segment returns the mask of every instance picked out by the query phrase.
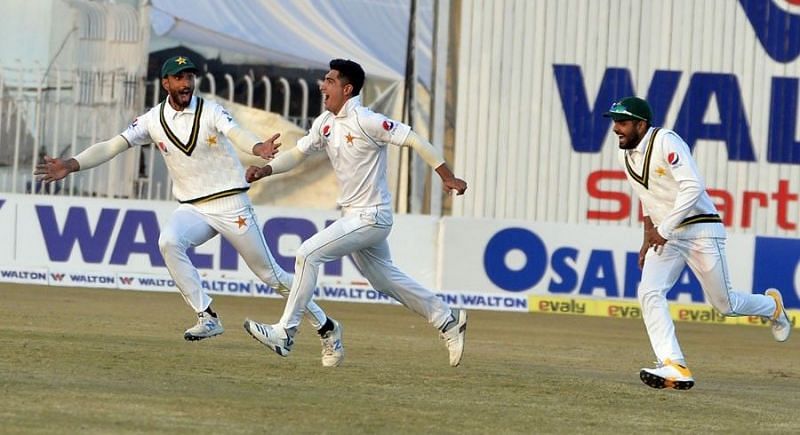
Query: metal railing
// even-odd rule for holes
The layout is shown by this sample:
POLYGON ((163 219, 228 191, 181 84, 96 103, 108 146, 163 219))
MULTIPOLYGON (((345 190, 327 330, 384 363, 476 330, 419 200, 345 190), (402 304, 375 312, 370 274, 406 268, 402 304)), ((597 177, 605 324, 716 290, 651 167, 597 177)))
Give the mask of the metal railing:
MULTIPOLYGON (((28 77, 43 77, 42 71, 22 68, 1 68, 0 73, 0 191, 16 193, 38 193, 72 196, 91 196, 171 200, 171 183, 162 160, 156 157, 157 151, 154 146, 134 147, 97 168, 79 172, 46 187, 33 178, 33 168, 46 155, 62 157, 74 156, 90 145, 117 135, 137 116, 158 103, 165 97, 159 79, 153 80, 147 87, 144 79, 123 71, 73 70, 49 70, 49 79, 38 82, 28 77), (145 91, 150 87, 150 96, 145 99, 145 91)), ((256 93, 263 86, 264 109, 269 110, 273 101, 273 84, 280 87, 282 116, 304 129, 308 128, 313 116, 324 111, 321 98, 318 112, 309 114, 310 89, 305 79, 297 79, 299 94, 293 93, 290 81, 284 77, 270 78, 263 74, 257 81, 252 73, 236 78, 226 73, 221 79, 226 85, 224 98, 230 101, 237 100, 253 108, 256 93), (237 83, 244 85, 239 94, 235 93, 237 83), (299 113, 290 113, 290 107, 299 107, 299 113), (300 99, 292 105, 292 97, 300 99)), ((212 73, 198 74, 196 90, 217 95, 219 80, 212 73)), ((319 80, 313 91, 318 92, 319 80)))
MULTIPOLYGON (((257 86, 264 86, 264 101, 263 110, 271 111, 273 92, 273 80, 279 86, 284 99, 279 112, 285 119, 289 120, 304 129, 308 128, 313 117, 324 111, 324 106, 321 98, 319 111, 310 114, 310 96, 312 91, 304 78, 296 78, 297 85, 300 89, 299 113, 291 113, 291 105, 293 101, 293 96, 291 82, 286 77, 279 77, 272 79, 266 75, 262 75, 257 81, 253 74, 246 74, 236 79, 230 73, 225 73, 223 77, 226 94, 221 96, 230 101, 234 100, 249 107, 254 107, 255 95, 257 86), (236 85, 241 83, 245 84, 243 94, 236 94, 236 85)), ((195 87, 197 91, 202 91, 211 94, 218 95, 217 79, 209 72, 197 74, 195 87)), ((150 102, 151 106, 158 104, 165 96, 162 88, 160 79, 154 79, 151 83, 151 89, 150 102)), ((321 82, 317 81, 317 86, 313 91, 318 93, 318 87, 321 82)))
POLYGON ((74 155, 90 144, 119 132, 137 113, 137 94, 142 92, 141 82, 133 74, 122 71, 101 72, 96 70, 50 70, 48 80, 34 80, 45 75, 42 70, 19 68, 4 68, 0 74, 0 189, 5 192, 22 193, 86 194, 117 197, 132 197, 132 191, 120 180, 132 182, 135 175, 118 168, 88 171, 69 178, 67 183, 55 183, 46 189, 32 177, 36 163, 45 155, 58 156, 74 155))

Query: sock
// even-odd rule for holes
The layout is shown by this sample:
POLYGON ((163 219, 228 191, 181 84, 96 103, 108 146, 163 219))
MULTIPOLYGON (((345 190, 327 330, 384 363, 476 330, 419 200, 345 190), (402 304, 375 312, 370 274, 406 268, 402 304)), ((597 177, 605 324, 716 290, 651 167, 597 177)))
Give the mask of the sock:
POLYGON ((331 319, 327 317, 325 324, 322 325, 318 331, 317 331, 320 336, 325 336, 326 333, 333 330, 334 329, 334 325, 331 319))
POLYGON ((210 306, 204 311, 207 313, 211 315, 212 317, 217 318, 217 314, 212 310, 210 306))

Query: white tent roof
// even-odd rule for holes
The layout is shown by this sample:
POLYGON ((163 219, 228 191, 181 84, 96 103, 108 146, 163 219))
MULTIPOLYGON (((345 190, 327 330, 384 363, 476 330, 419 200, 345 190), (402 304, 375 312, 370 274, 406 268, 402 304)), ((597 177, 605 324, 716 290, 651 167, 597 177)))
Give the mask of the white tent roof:
MULTIPOLYGON (((267 63, 291 66, 327 69, 328 61, 333 58, 349 58, 360 63, 368 75, 398 81, 404 77, 410 0, 153 0, 150 16, 152 27, 157 35, 187 42, 260 57, 267 63)), ((433 11, 433 0, 418 0, 417 53, 417 69, 419 80, 425 84, 430 84, 433 11)))

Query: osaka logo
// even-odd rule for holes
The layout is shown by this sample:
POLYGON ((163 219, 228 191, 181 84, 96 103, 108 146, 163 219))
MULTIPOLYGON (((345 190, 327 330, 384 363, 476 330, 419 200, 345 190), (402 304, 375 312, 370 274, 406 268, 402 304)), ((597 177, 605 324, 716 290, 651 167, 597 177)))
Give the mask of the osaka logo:
POLYGON ((329 137, 331 132, 330 129, 330 125, 325 125, 322 130, 322 132, 323 136, 327 138, 329 137))
POLYGON ((394 123, 392 121, 388 120, 384 120, 382 126, 386 131, 392 131, 394 127, 394 123))

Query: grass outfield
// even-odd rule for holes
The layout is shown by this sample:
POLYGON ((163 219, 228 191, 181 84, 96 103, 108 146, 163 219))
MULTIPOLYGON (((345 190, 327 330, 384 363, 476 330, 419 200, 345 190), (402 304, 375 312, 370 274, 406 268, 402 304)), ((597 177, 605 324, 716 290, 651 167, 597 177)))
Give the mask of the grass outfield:
POLYGON ((228 330, 224 335, 199 342, 184 342, 182 332, 195 321, 179 294, 0 285, 0 432, 9 433, 347 433, 514 433, 797 432, 800 420, 800 336, 775 344, 767 328, 679 323, 676 327, 698 384, 688 392, 653 390, 639 382, 638 369, 653 359, 641 321, 589 317, 471 311, 463 366, 449 368, 447 351, 434 329, 400 306, 322 302, 322 306, 344 324, 345 364, 333 370, 320 367, 319 341, 306 323, 289 358, 279 358, 249 337, 240 326, 246 315, 264 321, 277 321, 283 300, 219 297, 214 304, 228 330))

